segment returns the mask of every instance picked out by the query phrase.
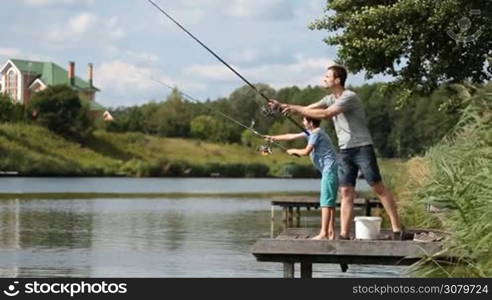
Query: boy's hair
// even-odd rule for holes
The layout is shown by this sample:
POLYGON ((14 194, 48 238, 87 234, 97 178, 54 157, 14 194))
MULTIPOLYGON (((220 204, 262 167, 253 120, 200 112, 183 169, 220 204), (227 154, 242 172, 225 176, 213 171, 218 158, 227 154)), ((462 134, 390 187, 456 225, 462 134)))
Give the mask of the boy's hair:
POLYGON ((340 83, 344 88, 347 77, 347 70, 342 66, 338 65, 335 65, 328 67, 327 70, 332 70, 333 73, 335 78, 339 78, 340 79, 340 83))
POLYGON ((308 117, 303 117, 305 118, 307 122, 312 123, 314 127, 318 128, 320 125, 321 121, 320 119, 316 119, 308 117))

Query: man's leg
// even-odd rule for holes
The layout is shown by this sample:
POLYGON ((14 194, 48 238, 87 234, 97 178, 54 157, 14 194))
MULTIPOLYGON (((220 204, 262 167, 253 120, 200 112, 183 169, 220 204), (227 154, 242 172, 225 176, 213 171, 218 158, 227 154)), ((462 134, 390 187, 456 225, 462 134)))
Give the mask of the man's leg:
POLYGON ((399 218, 395 199, 393 195, 383 183, 373 146, 364 146, 359 148, 359 151, 354 159, 358 165, 366 180, 378 197, 383 205, 390 218, 393 232, 401 232, 402 226, 399 218))
POLYGON ((396 202, 393 195, 390 190, 386 187, 382 181, 381 181, 371 186, 374 191, 382 203, 385 210, 389 216, 391 223, 393 232, 401 232, 402 228, 401 222, 398 214, 396 202))
POLYGON ((355 193, 355 186, 341 186, 340 190, 341 192, 341 207, 340 211, 341 221, 341 229, 340 236, 343 238, 348 238, 350 235, 350 230, 353 218, 353 204, 355 193))

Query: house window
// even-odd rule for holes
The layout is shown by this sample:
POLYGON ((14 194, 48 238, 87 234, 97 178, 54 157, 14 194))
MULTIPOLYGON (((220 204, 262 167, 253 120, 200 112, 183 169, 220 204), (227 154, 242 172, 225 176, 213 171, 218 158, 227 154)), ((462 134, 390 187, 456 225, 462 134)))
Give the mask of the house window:
POLYGON ((6 88, 6 92, 12 99, 16 100, 18 99, 17 94, 18 86, 18 77, 16 72, 14 72, 16 71, 12 69, 8 71, 7 76, 6 88))

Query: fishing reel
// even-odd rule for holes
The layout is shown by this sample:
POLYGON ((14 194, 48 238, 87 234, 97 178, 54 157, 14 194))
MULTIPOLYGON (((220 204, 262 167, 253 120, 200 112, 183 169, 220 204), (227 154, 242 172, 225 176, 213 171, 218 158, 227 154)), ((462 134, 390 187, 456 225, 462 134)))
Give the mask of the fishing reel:
POLYGON ((267 156, 273 153, 272 148, 270 144, 264 144, 266 145, 261 145, 258 147, 258 151, 264 156, 267 156))
POLYGON ((278 108, 274 109, 267 105, 263 105, 260 110, 262 114, 266 117, 270 118, 277 117, 280 112, 278 108))

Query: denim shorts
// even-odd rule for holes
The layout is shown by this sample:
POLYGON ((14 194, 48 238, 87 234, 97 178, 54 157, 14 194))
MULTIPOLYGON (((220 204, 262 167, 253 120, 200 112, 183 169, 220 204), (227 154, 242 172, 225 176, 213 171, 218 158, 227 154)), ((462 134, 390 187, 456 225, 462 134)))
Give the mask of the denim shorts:
POLYGON ((341 186, 355 186, 359 169, 370 186, 374 185, 381 181, 381 177, 374 149, 372 145, 367 145, 365 146, 357 147, 346 149, 340 149, 338 174, 339 180, 341 186))

